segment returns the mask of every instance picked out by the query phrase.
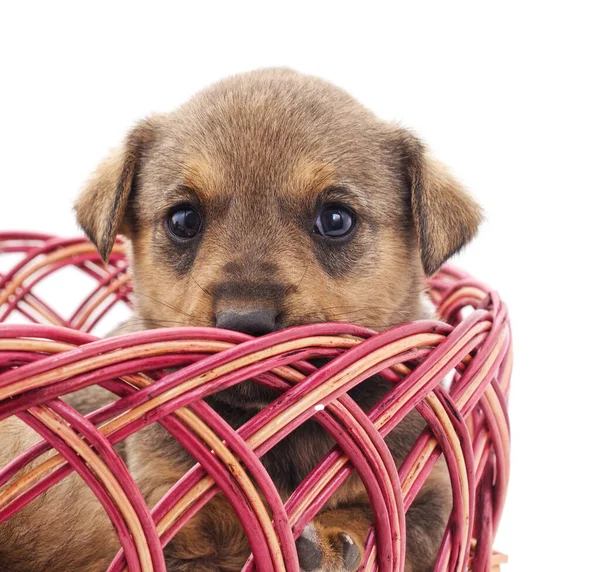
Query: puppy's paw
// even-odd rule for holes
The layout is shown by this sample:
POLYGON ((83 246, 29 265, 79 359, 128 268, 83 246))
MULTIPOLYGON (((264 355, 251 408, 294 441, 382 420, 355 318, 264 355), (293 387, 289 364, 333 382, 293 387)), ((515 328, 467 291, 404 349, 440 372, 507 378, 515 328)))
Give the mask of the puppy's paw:
POLYGON ((296 542, 301 572, 351 572, 357 570, 362 560, 364 549, 351 535, 336 528, 322 526, 318 523, 311 523, 304 530, 296 542))

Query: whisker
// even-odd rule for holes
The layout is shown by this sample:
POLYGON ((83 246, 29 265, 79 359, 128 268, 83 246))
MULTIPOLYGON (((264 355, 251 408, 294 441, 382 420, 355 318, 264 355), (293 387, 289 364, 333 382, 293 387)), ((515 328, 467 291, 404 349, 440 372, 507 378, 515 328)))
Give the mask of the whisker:
POLYGON ((214 293, 208 290, 199 283, 194 276, 190 274, 190 277, 192 280, 197 286, 202 291, 209 296, 213 296, 215 294, 214 293))
POLYGON ((342 309, 341 312, 348 313, 353 313, 371 311, 375 311, 388 312, 391 310, 387 307, 370 306, 358 309, 350 310, 342 310, 345 308, 353 308, 353 305, 341 305, 339 306, 333 306, 327 307, 322 309, 323 312, 329 311, 337 309, 342 309))
POLYGON ((300 285, 304 279, 306 275, 308 269, 308 265, 306 265, 305 269, 299 282, 298 283, 287 288, 286 287, 285 293, 286 295, 292 292, 297 292, 300 285))
POLYGON ((182 310, 165 302, 146 294, 138 291, 136 295, 140 296, 144 296, 170 309, 188 317, 194 319, 198 319, 197 317, 182 310))

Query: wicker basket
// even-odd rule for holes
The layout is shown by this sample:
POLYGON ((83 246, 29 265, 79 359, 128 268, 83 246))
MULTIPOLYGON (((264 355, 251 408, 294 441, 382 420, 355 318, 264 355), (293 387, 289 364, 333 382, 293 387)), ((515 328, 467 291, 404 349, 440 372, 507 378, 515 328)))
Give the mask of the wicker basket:
POLYGON ((85 480, 106 508, 123 544, 109 570, 165 570, 161 549, 203 505, 222 489, 233 505, 246 531, 253 553, 243 570, 298 570, 294 539, 355 467, 364 482, 377 515, 368 538, 363 570, 403 570, 405 513, 439 456, 444 454, 450 473, 454 503, 435 570, 498 570, 505 557, 491 550, 505 498, 509 469, 509 432, 506 404, 512 365, 510 332, 506 308, 497 295, 459 270, 445 267, 430 281, 430 296, 444 322, 424 321, 404 324, 381 333, 344 323, 316 324, 288 329, 260 338, 209 328, 174 328, 100 339, 90 333, 104 316, 120 304, 130 304, 131 287, 122 245, 118 243, 107 266, 102 264, 93 246, 83 239, 64 239, 28 233, 0 233, 0 263, 6 254, 19 260, 0 276, 0 323, 18 320, 20 324, 0 324, 0 420, 15 414, 41 434, 42 441, 0 470, 0 504, 0 522, 74 470, 85 480), (157 420, 199 461, 150 511, 135 484, 111 446, 157 420), (338 443, 306 479, 284 505, 260 462, 260 456, 310 416, 322 424, 338 443), (250 377, 282 393, 282 397, 234 432, 201 398, 250 377), (92 292, 72 292, 82 302, 70 317, 62 317, 39 293, 42 281, 69 266, 93 278, 92 292), (414 407, 429 424, 397 472, 382 438, 414 407), (63 402, 59 396, 96 383, 121 396, 118 401, 84 418, 63 402), (345 394, 350 388, 377 371, 390 381, 390 394, 366 415, 345 394), (22 471, 33 459, 54 447, 58 453, 34 469, 22 471), (337 358, 319 371, 305 360, 318 355, 337 358), (450 376, 449 390, 441 383, 450 376))

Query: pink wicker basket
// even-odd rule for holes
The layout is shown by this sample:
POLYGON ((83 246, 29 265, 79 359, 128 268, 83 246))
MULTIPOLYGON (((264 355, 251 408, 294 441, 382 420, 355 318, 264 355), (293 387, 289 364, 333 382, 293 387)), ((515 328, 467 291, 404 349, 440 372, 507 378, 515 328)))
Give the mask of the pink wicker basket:
POLYGON ((403 570, 405 513, 440 455, 445 455, 453 490, 453 508, 435 570, 497 570, 505 558, 491 549, 504 503, 509 471, 509 430, 506 404, 512 365, 511 338, 506 308, 497 294, 459 270, 445 266, 430 282, 430 296, 444 322, 424 321, 404 324, 380 333, 347 323, 315 324, 292 328, 255 339, 243 334, 208 328, 173 328, 102 339, 91 334, 97 323, 119 304, 130 304, 131 286, 122 244, 118 243, 106 267, 89 241, 26 233, 0 233, 0 263, 6 254, 19 260, 0 276, 0 322, 21 322, 0 324, 0 420, 15 414, 39 433, 42 441, 0 470, 0 523, 71 472, 76 470, 103 504, 123 544, 109 570, 165 571, 162 548, 218 491, 223 491, 235 509, 246 531, 253 552, 243 570, 298 571, 294 540, 355 467, 364 483, 376 513, 361 570, 403 570), (112 445, 150 423, 159 421, 199 462, 150 510, 112 445), (284 504, 260 461, 261 456, 310 416, 323 425, 338 443, 284 504), (283 394, 280 398, 235 432, 201 398, 251 377, 283 394), (39 293, 42 281, 67 267, 75 268, 94 279, 92 292, 72 292, 83 301, 70 317, 63 317, 39 293), (398 472, 382 439, 415 407, 429 424, 398 472), (84 418, 60 399, 60 395, 97 383, 121 398, 84 418), (345 392, 377 371, 390 381, 390 393, 372 410, 364 414, 345 392), (33 469, 26 470, 29 463, 53 447, 57 454, 33 469), (305 360, 319 356, 336 358, 318 370, 305 360), (450 375, 449 389, 441 383, 450 375))

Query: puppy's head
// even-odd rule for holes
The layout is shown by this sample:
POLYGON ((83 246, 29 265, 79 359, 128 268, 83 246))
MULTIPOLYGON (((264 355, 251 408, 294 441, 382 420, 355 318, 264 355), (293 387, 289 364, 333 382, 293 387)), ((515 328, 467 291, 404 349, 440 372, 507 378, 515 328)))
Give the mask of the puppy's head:
POLYGON ((121 147, 100 165, 75 205, 79 222, 105 259, 109 255, 118 232, 130 238, 138 314, 148 326, 214 325, 258 335, 286 326, 321 321, 351 321, 377 330, 422 316, 421 297, 425 278, 474 236, 481 218, 479 207, 441 164, 431 157, 421 142, 408 131, 381 121, 343 91, 323 81, 287 70, 263 70, 229 78, 203 91, 174 112, 143 120, 130 131, 121 147))

